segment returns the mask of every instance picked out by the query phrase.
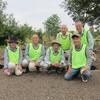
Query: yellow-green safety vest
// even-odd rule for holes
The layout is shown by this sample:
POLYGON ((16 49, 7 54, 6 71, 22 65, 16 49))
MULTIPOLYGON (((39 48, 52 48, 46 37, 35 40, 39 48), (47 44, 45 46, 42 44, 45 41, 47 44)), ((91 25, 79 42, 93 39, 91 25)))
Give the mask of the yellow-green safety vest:
POLYGON ((86 65, 86 45, 83 45, 80 51, 76 51, 74 47, 72 50, 72 67, 73 69, 77 69, 82 67, 86 65))
POLYGON ((50 52, 49 59, 51 63, 51 64, 56 63, 60 63, 61 59, 61 55, 62 49, 61 48, 59 49, 57 54, 55 54, 53 48, 51 47, 49 48, 50 52))
POLYGON ((20 49, 17 45, 17 48, 15 52, 14 53, 11 49, 10 51, 10 47, 7 47, 8 55, 8 61, 14 63, 15 64, 19 64, 20 54, 20 49))
POLYGON ((57 39, 61 44, 62 49, 65 51, 70 50, 71 45, 71 41, 70 36, 71 33, 67 32, 69 33, 65 33, 68 35, 64 36, 63 37, 62 33, 58 33, 57 38, 57 39))
POLYGON ((81 37, 81 43, 87 45, 88 47, 88 30, 86 29, 85 28, 81 37))
POLYGON ((37 49, 34 48, 32 43, 30 43, 29 46, 29 59, 35 61, 37 61, 41 55, 42 51, 42 44, 39 44, 37 49))

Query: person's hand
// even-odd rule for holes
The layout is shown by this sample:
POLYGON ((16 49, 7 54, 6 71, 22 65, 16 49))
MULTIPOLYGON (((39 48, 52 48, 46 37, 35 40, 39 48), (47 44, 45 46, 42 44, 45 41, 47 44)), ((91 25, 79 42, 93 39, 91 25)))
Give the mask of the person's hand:
POLYGON ((89 70, 89 68, 90 67, 86 66, 82 68, 80 72, 81 72, 81 74, 89 70))
POLYGON ((11 73, 9 69, 5 68, 4 69, 4 73, 9 76, 10 74, 11 76, 11 73))
POLYGON ((62 64, 56 63, 51 65, 54 67, 60 67, 61 65, 62 64))
POLYGON ((62 65, 59 63, 54 64, 57 66, 55 67, 60 67, 62 65))
POLYGON ((38 66, 40 65, 40 61, 36 61, 35 63, 37 67, 38 66))
POLYGON ((69 67, 67 73, 70 74, 71 74, 72 70, 71 67, 69 67))
POLYGON ((53 67, 57 67, 55 63, 50 65, 53 67))
POLYGON ((22 70, 22 68, 21 64, 17 64, 16 67, 20 70, 22 70))

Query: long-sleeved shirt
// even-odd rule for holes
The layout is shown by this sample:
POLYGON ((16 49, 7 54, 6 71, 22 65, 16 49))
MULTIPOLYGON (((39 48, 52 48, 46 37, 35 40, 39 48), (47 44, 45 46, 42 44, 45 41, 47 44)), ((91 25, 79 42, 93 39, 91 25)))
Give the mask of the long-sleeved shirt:
MULTIPOLYGON (((92 62, 91 55, 91 51, 87 46, 86 51, 86 59, 87 57, 86 66, 88 66, 90 69, 92 62)), ((68 60, 68 65, 71 66, 72 66, 72 50, 71 48, 68 60)), ((80 45, 79 48, 74 48, 77 50, 75 51, 80 51, 82 47, 82 45, 80 45)))
MULTIPOLYGON (((30 61, 29 56, 29 45, 27 43, 25 51, 25 59, 28 61, 30 61)), ((44 60, 45 52, 45 48, 46 47, 42 46, 42 50, 39 60, 40 62, 44 60)), ((33 48, 37 49, 38 48, 33 45, 33 48)))
MULTIPOLYGON (((51 63, 49 57, 50 59, 50 50, 49 47, 46 53, 45 59, 44 59, 46 64, 50 65, 51 63)), ((66 63, 64 53, 62 49, 61 55, 61 59, 60 64, 64 65, 65 67, 66 65, 66 63)), ((55 52, 54 51, 54 53, 55 53, 55 52)))
MULTIPOLYGON (((92 34, 89 30, 88 32, 88 37, 89 49, 93 50, 94 46, 94 42, 92 34)), ((82 32, 78 34, 83 35, 84 34, 83 30, 84 31, 83 29, 82 32)))
MULTIPOLYGON (((4 68, 8 68, 9 59, 8 58, 8 52, 7 47, 4 52, 4 68)), ((22 64, 22 50, 20 48, 20 55, 19 60, 19 64, 22 64)), ((8 48, 12 51, 15 52, 16 50, 17 49, 8 48)))

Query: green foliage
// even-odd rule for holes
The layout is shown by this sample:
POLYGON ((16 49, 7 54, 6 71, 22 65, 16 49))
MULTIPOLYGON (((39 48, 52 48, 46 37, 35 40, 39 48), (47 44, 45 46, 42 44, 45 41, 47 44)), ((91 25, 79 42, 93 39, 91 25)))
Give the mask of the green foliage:
POLYGON ((59 27, 61 22, 59 16, 55 14, 51 16, 44 22, 45 30, 49 37, 50 36, 56 36, 56 35, 59 31, 59 27))
POLYGON ((83 22, 88 21, 92 21, 97 18, 100 17, 100 0, 64 0, 61 6, 66 10, 64 11, 67 11, 70 16, 71 14, 71 16, 73 19, 74 20, 78 18, 82 20, 83 22))
POLYGON ((22 43, 27 42, 28 39, 29 41, 34 33, 38 33, 38 34, 41 40, 42 38, 42 30, 41 29, 37 30, 33 30, 32 27, 27 24, 21 25, 17 24, 19 23, 17 22, 12 14, 9 15, 4 13, 6 8, 7 2, 6 2, 2 0, 0 0, 0 44, 6 44, 6 41, 3 40, 9 39, 11 36, 14 36, 18 38, 21 44, 22 43))

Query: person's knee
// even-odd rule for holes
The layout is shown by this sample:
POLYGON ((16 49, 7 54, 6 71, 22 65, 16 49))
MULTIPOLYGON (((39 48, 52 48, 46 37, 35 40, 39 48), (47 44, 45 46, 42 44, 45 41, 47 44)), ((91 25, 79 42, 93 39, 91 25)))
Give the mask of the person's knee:
POLYGON ((16 65, 13 63, 9 62, 8 65, 8 67, 11 73, 14 73, 16 65))
POLYGON ((67 74, 66 75, 65 73, 64 78, 69 81, 72 80, 72 79, 71 75, 67 74))
POLYGON ((84 75, 86 75, 88 78, 91 77, 91 72, 89 71, 85 72, 84 75))
POLYGON ((19 66, 17 65, 15 69, 15 75, 18 76, 22 75, 23 72, 21 66, 19 66))
POLYGON ((22 65, 24 68, 28 67, 29 62, 25 59, 22 61, 22 65))
POLYGON ((30 62, 29 65, 29 71, 36 71, 36 67, 35 62, 30 62))

